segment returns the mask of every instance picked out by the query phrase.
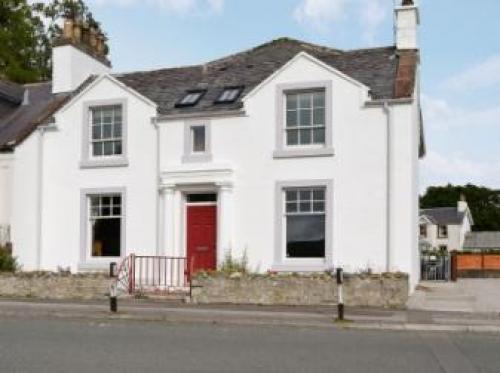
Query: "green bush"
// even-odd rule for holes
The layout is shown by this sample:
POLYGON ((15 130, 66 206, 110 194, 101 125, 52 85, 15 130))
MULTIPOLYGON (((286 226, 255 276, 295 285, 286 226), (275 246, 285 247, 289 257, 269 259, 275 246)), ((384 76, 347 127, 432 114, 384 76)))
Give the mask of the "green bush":
POLYGON ((0 272, 14 272, 18 269, 18 265, 15 257, 13 257, 9 250, 0 247, 0 272))
POLYGON ((230 251, 226 253, 224 261, 220 268, 220 272, 227 274, 236 273, 234 272, 244 273, 248 273, 248 260, 247 255, 245 250, 241 259, 234 259, 230 251))

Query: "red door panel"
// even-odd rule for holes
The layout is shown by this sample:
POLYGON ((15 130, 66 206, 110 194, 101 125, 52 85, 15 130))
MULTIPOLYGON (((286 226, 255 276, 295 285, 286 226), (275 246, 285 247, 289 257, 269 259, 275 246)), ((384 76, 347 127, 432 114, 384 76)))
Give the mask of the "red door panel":
POLYGON ((200 270, 216 270, 216 206, 187 206, 187 258, 193 272, 200 270))

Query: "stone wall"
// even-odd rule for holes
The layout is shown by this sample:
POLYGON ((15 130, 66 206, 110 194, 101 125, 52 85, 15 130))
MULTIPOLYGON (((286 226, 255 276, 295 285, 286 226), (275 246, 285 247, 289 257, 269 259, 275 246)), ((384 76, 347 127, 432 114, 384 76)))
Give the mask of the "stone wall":
MULTIPOLYGON (((234 274, 230 275, 216 274, 199 274, 193 281, 192 302, 197 303, 221 303, 244 304, 279 305, 326 305, 337 304, 337 287, 335 278, 329 275, 250 275, 234 274)), ((344 304, 348 306, 367 307, 404 308, 408 299, 409 289, 407 274, 365 274, 345 275, 344 282, 344 304)))
POLYGON ((0 273, 0 297, 9 298, 27 298, 50 299, 74 299, 78 300, 105 299, 109 291, 110 277, 103 273, 81 274, 58 273, 46 272, 20 272, 18 273, 0 273))

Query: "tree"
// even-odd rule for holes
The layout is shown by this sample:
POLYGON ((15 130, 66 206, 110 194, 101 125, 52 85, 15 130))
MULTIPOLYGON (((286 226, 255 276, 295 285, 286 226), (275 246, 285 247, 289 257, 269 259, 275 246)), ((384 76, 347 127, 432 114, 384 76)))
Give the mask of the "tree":
POLYGON ((47 72, 44 59, 42 52, 48 42, 43 24, 41 19, 33 14, 31 6, 27 4, 26 0, 5 0, 0 3, 0 77, 21 83, 31 82, 43 79, 47 72))
MULTIPOLYGON (((0 78, 7 79, 20 83, 33 82, 50 79, 52 66, 51 55, 51 50, 53 42, 62 36, 61 22, 63 18, 69 18, 101 32, 99 23, 95 19, 83 0, 53 0, 48 3, 39 2, 29 5, 26 0, 1 0, 0 8, 0 78)), ((105 44, 105 55, 110 50, 105 44)))
POLYGON ((462 195, 465 197, 471 211, 475 224, 472 229, 475 231, 500 231, 500 191, 470 184, 462 186, 449 184, 446 186, 433 186, 428 188, 425 193, 420 199, 420 208, 447 207, 455 206, 462 195))

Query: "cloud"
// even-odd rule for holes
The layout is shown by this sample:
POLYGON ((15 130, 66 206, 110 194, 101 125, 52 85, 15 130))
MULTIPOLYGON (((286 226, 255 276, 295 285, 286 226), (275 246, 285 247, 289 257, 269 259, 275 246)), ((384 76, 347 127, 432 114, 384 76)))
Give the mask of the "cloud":
POLYGON ((345 14, 347 3, 351 0, 302 0, 295 9, 293 14, 296 21, 303 25, 323 32, 329 29, 333 23, 338 22, 345 14))
POLYGON ((387 14, 387 8, 382 3, 383 0, 364 0, 361 2, 360 15, 361 22, 364 28, 362 34, 363 40, 370 45, 376 44, 376 37, 379 26, 385 21, 387 14))
POLYGON ((353 25, 352 19, 356 21, 360 26, 362 40, 369 44, 374 44, 379 26, 385 21, 389 8, 386 0, 300 0, 293 13, 295 20, 304 27, 323 33, 329 32, 334 28, 339 26, 344 22, 349 21, 348 27, 352 29, 353 25))
POLYGON ((500 85, 500 54, 489 56, 486 60, 476 64, 467 70, 448 79, 443 85, 444 89, 466 91, 493 87, 500 85))
POLYGON ((480 127, 484 128, 490 126, 500 126, 500 105, 489 107, 482 109, 473 109, 454 106, 444 99, 431 97, 426 95, 422 95, 422 104, 425 123, 431 130, 448 130, 469 127, 477 128, 480 127))
POLYGON ((451 154, 444 154, 434 151, 428 151, 426 156, 421 163, 421 175, 420 180, 421 192, 424 192, 427 186, 434 185, 444 185, 448 183, 457 184, 461 184, 472 183, 497 188, 500 184, 500 162, 496 162, 472 160, 465 154, 458 152, 451 154))

